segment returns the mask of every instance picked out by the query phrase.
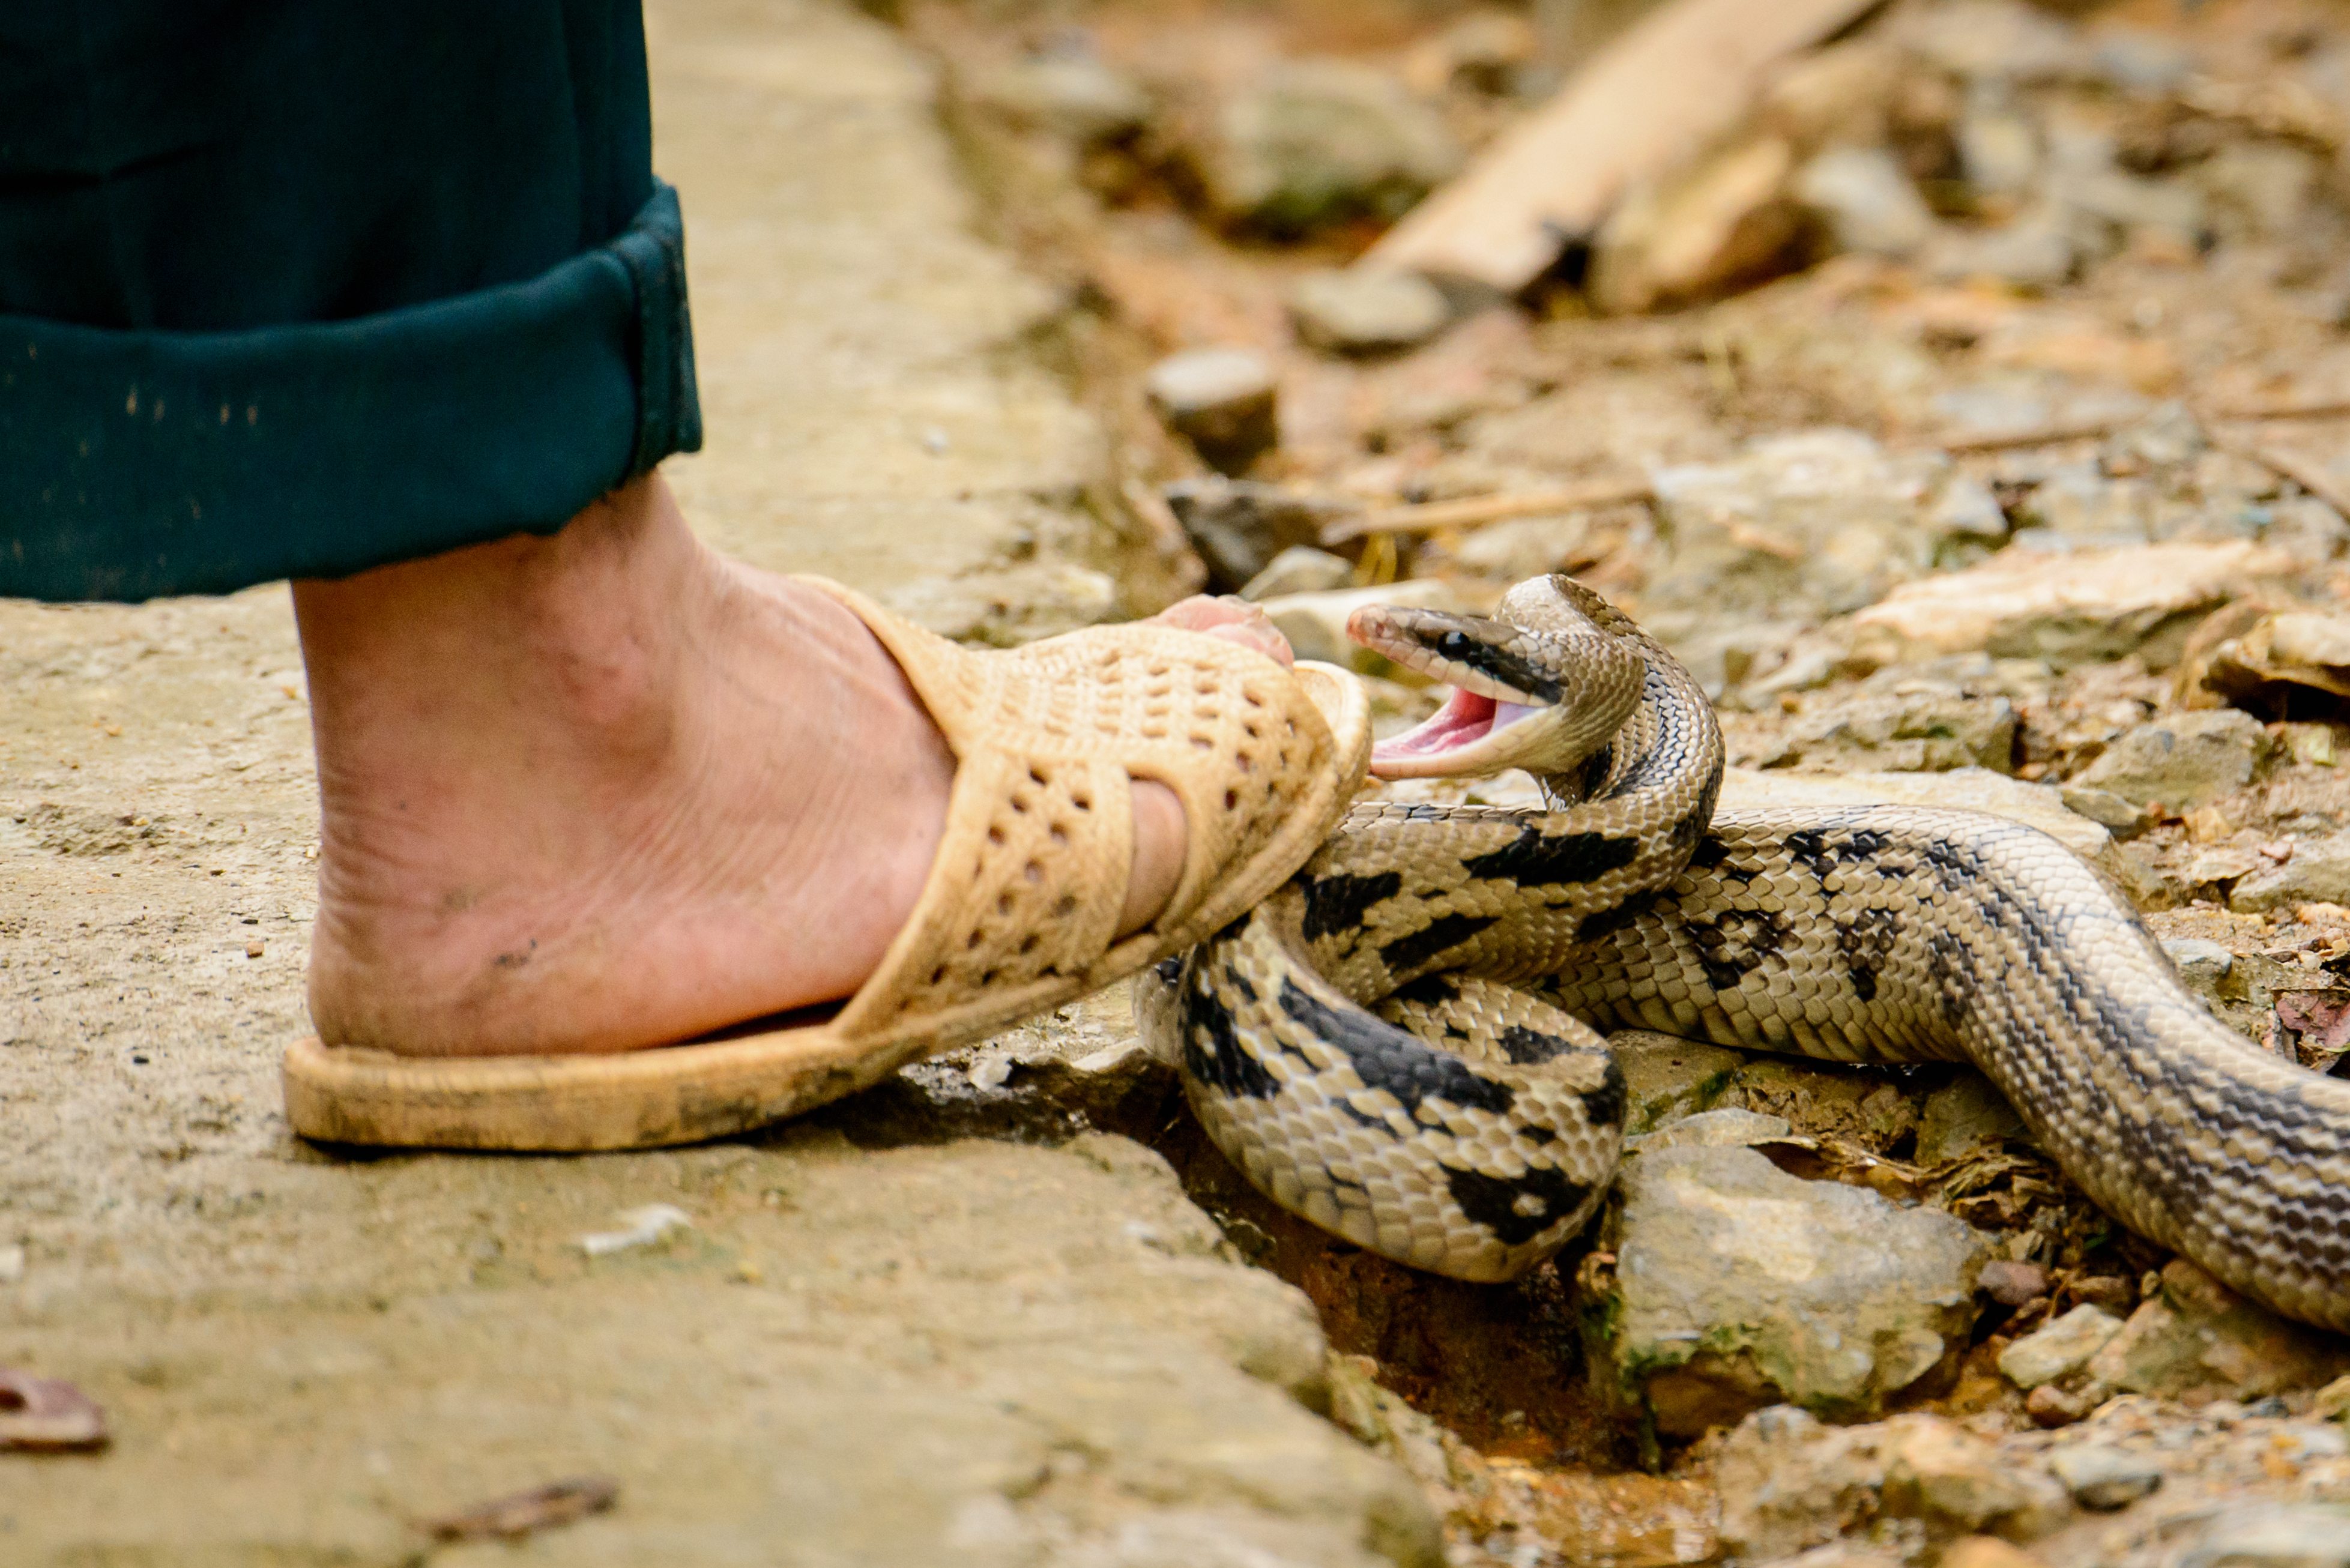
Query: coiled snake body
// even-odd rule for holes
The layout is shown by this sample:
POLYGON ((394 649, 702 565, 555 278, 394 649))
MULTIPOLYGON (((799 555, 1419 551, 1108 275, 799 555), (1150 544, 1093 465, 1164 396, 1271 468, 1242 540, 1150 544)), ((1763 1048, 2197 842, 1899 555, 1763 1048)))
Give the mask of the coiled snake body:
POLYGON ((1180 1062, 1189 1097, 1213 1140, 1275 1202, 1363 1246, 1417 1267, 1475 1281, 1512 1278, 1564 1246, 1596 1210, 1617 1160, 1627 1095, 1594 1023, 1846 1062, 1970 1061, 1993 1082, 2066 1173, 2113 1218, 2284 1314, 2350 1330, 2350 1085, 2269 1055, 2214 1019, 2189 992, 2118 890, 2050 836, 2014 821, 1970 812, 1889 806, 1714 812, 1723 752, 1710 704, 1679 664, 1597 595, 1562 576, 1513 588, 1492 619, 1392 609, 1358 616, 1353 634, 1388 656, 1457 684, 1436 719, 1374 753, 1374 771, 1388 777, 1525 765, 1543 777, 1555 810, 1358 806, 1301 874, 1249 916, 1138 983, 1138 1010, 1153 1049, 1180 1062))

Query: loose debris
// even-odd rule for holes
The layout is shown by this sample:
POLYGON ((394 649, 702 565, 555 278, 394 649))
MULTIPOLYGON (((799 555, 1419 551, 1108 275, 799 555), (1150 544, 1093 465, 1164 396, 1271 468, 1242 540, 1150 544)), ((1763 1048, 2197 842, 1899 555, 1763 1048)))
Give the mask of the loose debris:
POLYGON ((540 1531, 559 1527, 613 1508, 619 1492, 619 1481, 608 1476, 593 1474, 566 1479, 502 1497, 466 1509, 418 1521, 416 1528, 438 1542, 497 1539, 515 1543, 540 1531))
POLYGON ((105 1447, 109 1440, 102 1409, 68 1381, 38 1377, 15 1369, 0 1368, 0 1451, 30 1452, 90 1451, 105 1447))
MULTIPOLYGON (((1016 213, 1004 226, 1077 303, 1139 516, 1165 549, 1276 607, 1301 648, 1354 659, 1336 629, 1361 594, 1477 610, 1522 576, 1572 570, 1659 634, 1715 696, 1733 757, 1726 800, 1899 801, 2004 812, 2054 833, 2128 893, 2190 988, 2253 1047, 2350 1076, 2350 23, 2306 0, 2191 5, 1920 0, 1880 9, 1666 0, 1601 55, 1550 6, 1538 16, 1438 3, 1383 20, 1320 0, 1183 12, 1096 0, 1052 38, 942 5, 919 20, 963 82, 1045 57, 1086 58, 1050 111, 950 90, 950 110, 1016 213), (1270 406, 1244 458, 1140 389, 1151 364, 1203 347, 1256 356, 1270 406), (1277 91, 1295 183, 1268 209, 1208 172, 1277 91), (1395 224, 1404 160, 1356 160, 1338 126, 1400 149, 1440 118, 1467 161, 1395 224), (1294 83, 1345 81, 1346 112, 1300 114, 1294 83)), ((1142 1124, 1241 1251, 1303 1286, 1385 1414, 1346 1419, 1446 1500, 1456 1563, 1765 1561, 1807 1551, 1806 1568, 2220 1563, 2247 1540, 2341 1563, 2350 1464, 2313 1391, 2337 1374, 2344 1343, 2282 1323, 2117 1227, 2074 1190, 1993 1088, 1961 1068, 1842 1068, 1656 1038, 1617 1040, 1639 1170, 1740 1167, 1754 1192, 1712 1192, 1706 1211, 1788 1189, 1784 1222, 1866 1196, 1877 1220, 1955 1227, 1930 1316, 1871 1334, 1840 1385, 1796 1366, 1825 1309, 1767 1303, 1637 1341, 1625 1265, 1735 1272, 1704 1247, 1658 1243, 1649 1204, 1533 1281, 1481 1294, 1387 1270, 1284 1219, 1159 1118, 1142 1124), (1734 1465, 1723 1424, 1782 1397, 1854 1427, 1746 1414, 1734 1465), (1804 1515, 1795 1537, 1741 1535, 1773 1498, 1804 1515)), ((1390 791, 1403 801, 1533 803, 1524 777, 1390 791)), ((1796 1271, 1865 1294, 1883 1245, 1833 1249, 1796 1271)), ((1408 722, 1427 701, 1407 680, 1372 681, 1381 724, 1408 722)))
POLYGON ((586 1234, 577 1243, 590 1258, 653 1244, 675 1230, 691 1228, 691 1217, 677 1206, 662 1203, 644 1206, 620 1212, 614 1217, 622 1222, 624 1229, 586 1234))

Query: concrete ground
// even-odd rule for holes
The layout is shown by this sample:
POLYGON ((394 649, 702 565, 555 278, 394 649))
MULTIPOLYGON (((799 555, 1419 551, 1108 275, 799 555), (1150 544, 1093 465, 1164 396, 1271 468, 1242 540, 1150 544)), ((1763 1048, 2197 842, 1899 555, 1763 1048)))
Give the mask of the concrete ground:
MULTIPOLYGON (((1417 1490, 1308 1409, 1324 1397, 1322 1336, 1302 1295, 1234 1262, 1158 1156, 1116 1137, 1047 1147, 972 1141, 858 1147, 827 1118, 690 1151, 591 1158, 353 1157, 294 1140, 278 1109, 277 1055, 306 1027, 302 993, 317 823, 301 667, 284 587, 126 608, 0 603, 0 1366, 73 1381, 107 1409, 115 1441, 94 1457, 0 1456, 0 1564, 782 1563, 1360 1564, 1434 1560, 1435 1527, 1417 1490), (618 1480, 613 1510, 523 1543, 436 1545, 416 1521, 581 1472, 618 1480), (691 1220, 651 1244, 591 1257, 579 1241, 655 1203, 691 1220)), ((710 451, 671 467, 690 513, 719 545, 764 565, 831 572, 896 597, 945 629, 999 637, 1101 610, 1118 598, 1117 525, 1101 518, 1101 434, 1028 349, 1054 301, 977 238, 920 65, 889 33, 831 0, 664 0, 651 16, 659 167, 683 192, 710 451)))

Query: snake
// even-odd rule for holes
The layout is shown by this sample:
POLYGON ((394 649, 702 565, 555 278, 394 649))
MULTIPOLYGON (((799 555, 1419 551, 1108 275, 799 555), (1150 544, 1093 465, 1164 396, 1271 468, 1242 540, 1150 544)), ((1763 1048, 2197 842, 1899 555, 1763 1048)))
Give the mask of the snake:
POLYGON ((1970 1063, 2007 1098, 2035 1141, 2106 1215, 2280 1314, 2332 1330, 2350 1330, 2350 1085, 2269 1054, 2215 1018, 2189 991, 2126 897, 2096 869, 2037 827, 1982 812, 1891 805, 1717 808, 1725 751, 1711 702, 1671 654, 1591 587, 1555 575, 1513 587, 1486 617, 1380 605, 1354 613, 1350 637, 1450 690, 1433 718, 1373 748, 1371 774, 1388 780, 1526 768, 1544 788, 1542 809, 1359 801, 1295 877, 1232 924, 1139 979, 1134 1002, 1144 1044, 1171 1064, 1207 1136, 1262 1193, 1314 1225, 1409 1267, 1470 1281, 1509 1281, 1552 1257, 1585 1229, 1606 1197, 1621 1158, 1628 1093, 1601 1030, 1644 1029, 1716 1044, 1846 1063, 1970 1063))

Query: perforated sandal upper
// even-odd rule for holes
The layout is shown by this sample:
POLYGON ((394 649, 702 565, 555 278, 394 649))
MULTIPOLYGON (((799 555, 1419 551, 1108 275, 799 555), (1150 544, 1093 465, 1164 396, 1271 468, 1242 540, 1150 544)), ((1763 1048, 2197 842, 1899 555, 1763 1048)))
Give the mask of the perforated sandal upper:
POLYGON ((972 652, 897 618, 838 586, 806 578, 858 615, 893 655, 959 760, 945 834, 918 909, 872 978, 843 1011, 837 1026, 848 1036, 936 1035, 941 1042, 1094 989, 1201 938, 1258 900, 1318 843, 1351 794, 1367 751, 1367 725, 1350 722, 1342 747, 1305 684, 1345 678, 1293 671, 1235 644, 1148 623, 1091 628, 1008 651, 972 652), (1134 855, 1130 780, 1160 782, 1182 801, 1188 834, 1184 870, 1165 909, 1145 930, 1112 945, 1134 855), (1304 841, 1287 862, 1267 872, 1264 857, 1284 838, 1304 841))

